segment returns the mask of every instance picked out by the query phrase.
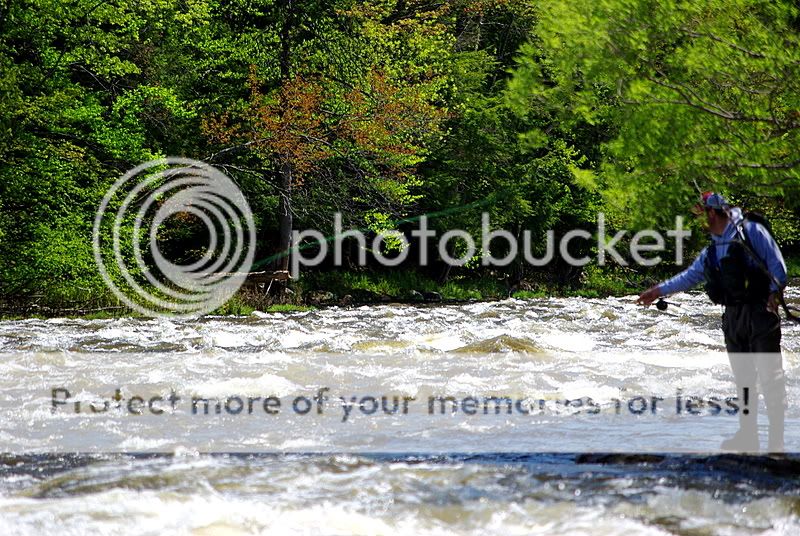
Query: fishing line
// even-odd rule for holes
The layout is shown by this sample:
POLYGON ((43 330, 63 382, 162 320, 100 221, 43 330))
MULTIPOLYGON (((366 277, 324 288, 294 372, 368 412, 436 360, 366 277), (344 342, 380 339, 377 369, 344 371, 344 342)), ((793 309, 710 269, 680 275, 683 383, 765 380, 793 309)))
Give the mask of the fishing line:
MULTIPOLYGON (((493 203, 504 198, 510 193, 508 189, 497 193, 491 194, 482 199, 460 206, 427 213, 421 215, 403 218, 389 222, 395 229, 399 224, 416 222, 425 217, 429 219, 433 219, 466 211, 493 203)), ((253 263, 252 268, 258 268, 279 259, 289 256, 293 250, 301 251, 307 249, 315 247, 318 242, 312 242, 306 244, 293 246, 285 250, 253 263)), ((330 243, 336 238, 336 234, 324 238, 324 241, 330 243)), ((375 230, 367 227, 355 230, 362 233, 375 230)))

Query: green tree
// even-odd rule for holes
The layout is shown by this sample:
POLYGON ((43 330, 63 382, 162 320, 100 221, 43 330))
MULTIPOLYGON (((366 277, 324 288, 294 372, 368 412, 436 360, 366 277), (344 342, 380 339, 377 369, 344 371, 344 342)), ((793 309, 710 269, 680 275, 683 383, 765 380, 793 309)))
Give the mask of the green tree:
POLYGON ((173 122, 182 122, 193 115, 173 90, 148 80, 149 58, 160 39, 167 31, 180 32, 180 15, 189 15, 189 9, 169 0, 99 2, 83 0, 68 3, 57 0, 38 0, 31 2, 5 2, 0 9, 0 86, 4 94, 0 106, 0 223, 0 295, 26 295, 41 291, 68 296, 78 292, 103 294, 103 286, 92 257, 91 232, 94 213, 107 187, 124 171, 141 162, 158 156, 161 134, 173 122))
POLYGON ((653 217, 671 215, 702 189, 719 189, 741 199, 758 199, 757 203, 792 209, 798 206, 800 183, 800 161, 796 152, 800 142, 800 22, 796 3, 783 1, 721 0, 690 1, 607 0, 582 4, 566 1, 543 2, 536 31, 538 39, 523 48, 512 86, 516 101, 532 108, 545 106, 557 113, 565 124, 596 123, 612 115, 618 130, 613 140, 605 145, 602 185, 610 208, 652 224, 653 217))
POLYGON ((451 52, 451 40, 437 10, 419 12, 413 17, 393 15, 394 4, 379 1, 362 3, 284 3, 274 10, 278 32, 270 53, 254 58, 248 77, 249 94, 224 112, 210 113, 202 125, 215 150, 211 162, 260 170, 277 197, 278 228, 266 226, 278 251, 286 251, 295 216, 304 224, 326 228, 331 225, 333 211, 343 212, 346 224, 382 228, 414 200, 409 188, 419 183, 414 169, 427 156, 427 145, 439 135, 439 125, 444 115, 441 96, 447 84, 445 64, 451 52), (279 69, 270 68, 270 56, 279 58, 279 69))
MULTIPOLYGON (((548 229, 558 231, 589 224, 594 218, 595 198, 583 180, 597 164, 596 147, 607 130, 605 122, 588 129, 585 124, 562 124, 561 117, 547 108, 516 99, 513 86, 509 88, 509 69, 513 64, 514 53, 524 44, 534 39, 535 13, 530 2, 461 2, 454 18, 458 52, 451 63, 452 92, 447 132, 422 168, 425 178, 421 203, 427 211, 444 211, 448 214, 435 222, 440 231, 453 228, 468 229, 473 236, 480 236, 481 212, 489 212, 493 227, 511 231, 521 244, 524 231, 530 231, 534 255, 543 253, 548 229)), ((521 279, 527 267, 520 255, 513 268, 513 279, 521 279)), ((504 255, 502 241, 498 241, 497 257, 504 255)), ((479 265, 480 250, 471 266, 479 265)), ((445 279, 450 272, 447 264, 443 273, 445 279)))

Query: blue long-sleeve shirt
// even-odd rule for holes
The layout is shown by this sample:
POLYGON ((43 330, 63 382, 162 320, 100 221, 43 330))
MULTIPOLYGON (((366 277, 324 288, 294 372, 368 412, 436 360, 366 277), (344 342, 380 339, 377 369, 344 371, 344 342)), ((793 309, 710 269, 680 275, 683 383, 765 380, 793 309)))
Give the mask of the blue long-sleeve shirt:
MULTIPOLYGON (((663 296, 691 289, 704 281, 704 267, 709 247, 716 247, 716 259, 722 259, 727 253, 728 247, 731 242, 738 239, 738 233, 737 228, 742 218, 741 209, 735 208, 731 210, 731 220, 721 235, 712 235, 713 244, 705 248, 687 269, 659 285, 659 293, 663 296)), ((759 258, 763 260, 774 279, 771 283, 770 290, 774 292, 785 286, 787 282, 787 274, 785 262, 777 245, 767 230, 761 225, 755 222, 745 221, 743 225, 749 243, 759 258)), ((756 265, 756 260, 748 258, 748 262, 756 265)))

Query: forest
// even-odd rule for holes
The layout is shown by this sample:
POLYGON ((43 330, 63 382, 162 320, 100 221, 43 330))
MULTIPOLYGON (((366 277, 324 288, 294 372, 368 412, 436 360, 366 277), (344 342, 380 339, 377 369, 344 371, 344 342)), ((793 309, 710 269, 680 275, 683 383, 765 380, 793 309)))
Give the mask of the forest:
MULTIPOLYGON (((102 197, 122 174, 142 163, 171 155, 206 162, 228 175, 243 192, 255 218, 257 269, 285 269, 292 230, 317 229, 330 235, 338 212, 345 228, 406 233, 418 216, 427 214, 438 233, 461 228, 480 236, 481 212, 489 213, 493 227, 520 237, 527 230, 540 248, 549 229, 560 235, 574 228, 597 232, 597 213, 604 213, 608 235, 619 229, 668 229, 679 214, 694 231, 688 247, 694 255, 709 240, 691 210, 701 191, 720 191, 734 204, 767 215, 793 275, 800 275, 800 13, 797 2, 756 0, 600 0, 592 3, 561 0, 0 0, 0 300, 6 310, 34 305, 44 311, 100 308, 117 303, 100 277, 92 250, 92 226, 102 197)), ((356 265, 357 246, 347 248, 343 268, 324 264, 275 289, 257 289, 221 312, 236 312, 280 302, 291 304, 360 302, 436 294, 450 300, 569 293, 591 296, 632 293, 681 268, 667 262, 655 267, 607 265, 570 266, 558 261, 533 267, 521 260, 504 267, 484 267, 479 252, 462 267, 436 262, 422 268, 410 259, 395 268, 356 265)), ((204 255, 208 240, 203 222, 189 215, 167 221, 158 231, 159 246, 177 263, 190 263, 204 255)), ((588 240, 577 247, 591 253, 596 246, 588 240)))

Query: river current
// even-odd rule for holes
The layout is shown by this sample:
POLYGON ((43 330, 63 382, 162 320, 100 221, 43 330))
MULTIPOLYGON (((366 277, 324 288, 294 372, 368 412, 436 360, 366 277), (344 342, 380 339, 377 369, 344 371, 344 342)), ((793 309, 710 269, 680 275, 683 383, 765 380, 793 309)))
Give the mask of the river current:
MULTIPOLYGON (((783 366, 787 376, 786 455, 778 457, 719 454, 719 439, 736 430, 737 417, 726 414, 734 387, 720 328, 720 310, 698 294, 679 294, 666 312, 635 306, 633 298, 511 300, 453 305, 384 305, 183 321, 126 318, 105 320, 39 319, 0 322, 2 414, 0 453, 0 534, 185 534, 189 535, 276 534, 800 534, 800 458, 791 452, 800 451, 800 326, 783 323, 783 366), (412 400, 408 415, 380 407, 382 397, 412 400), (210 401, 207 412, 190 413, 192 397, 210 401), (486 398, 503 396, 518 404, 506 412, 505 399, 486 409, 486 398), (437 398, 430 414, 430 396, 454 396, 456 411, 437 398), (170 409, 169 393, 182 400, 170 409)), ((762 443, 766 436, 766 419, 761 415, 762 443)))

